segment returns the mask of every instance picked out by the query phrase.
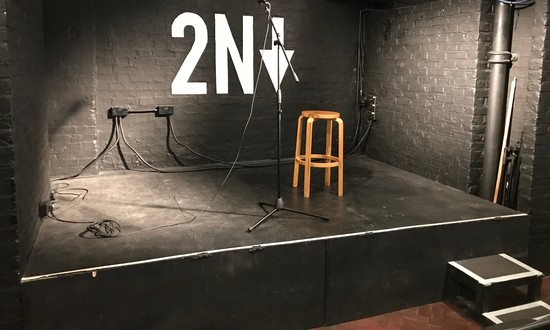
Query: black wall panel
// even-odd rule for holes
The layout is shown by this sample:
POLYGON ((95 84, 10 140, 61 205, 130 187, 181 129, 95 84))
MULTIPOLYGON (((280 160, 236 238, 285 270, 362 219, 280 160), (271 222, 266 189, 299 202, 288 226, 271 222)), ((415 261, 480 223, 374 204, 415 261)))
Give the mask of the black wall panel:
POLYGON ((98 272, 94 278, 90 272, 83 274, 31 282, 24 285, 24 303, 28 313, 25 319, 27 329, 305 329, 322 325, 324 312, 324 241, 271 247, 255 252, 240 250, 216 253, 206 258, 186 258, 119 268, 98 272))
POLYGON ((478 221, 469 223, 408 229, 342 239, 331 240, 327 242, 327 276, 326 321, 329 325, 376 315, 411 307, 442 301, 445 281, 447 262, 492 254, 505 253, 525 260, 528 238, 529 218, 525 216, 506 220, 478 221))

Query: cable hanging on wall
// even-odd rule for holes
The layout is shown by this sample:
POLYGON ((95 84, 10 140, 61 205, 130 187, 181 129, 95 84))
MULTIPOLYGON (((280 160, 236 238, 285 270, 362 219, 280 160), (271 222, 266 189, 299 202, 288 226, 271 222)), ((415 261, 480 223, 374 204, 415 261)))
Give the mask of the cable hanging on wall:
MULTIPOLYGON (((174 140, 177 144, 185 148, 193 154, 204 159, 209 160, 215 163, 220 164, 232 166, 234 162, 225 161, 216 159, 206 155, 201 154, 190 147, 186 144, 183 143, 178 139, 174 129, 173 124, 171 120, 171 117, 167 117, 167 122, 168 126, 169 134, 174 140)), ((253 164, 241 162, 237 162, 235 167, 260 167, 271 166, 274 164, 253 164)))
MULTIPOLYGON (((214 162, 209 164, 195 166, 174 168, 170 170, 158 168, 147 161, 130 143, 126 137, 122 124, 122 116, 117 115, 112 117, 113 124, 109 140, 105 148, 91 161, 86 165, 76 174, 64 177, 54 179, 53 181, 60 181, 77 178, 81 175, 99 160, 116 147, 120 148, 120 144, 121 140, 143 164, 152 170, 161 173, 178 173, 229 168, 233 166, 239 168, 251 167, 249 168, 272 166, 274 165, 268 162, 261 164, 254 164, 250 162, 232 162, 220 160, 200 153, 180 141, 176 135, 170 116, 166 116, 167 120, 168 137, 172 137, 177 144, 185 148, 193 154, 199 157, 214 162)), ((134 110, 132 111, 127 111, 127 113, 155 113, 155 110, 134 110)), ((133 170, 127 167, 126 161, 122 159, 126 170, 133 170)), ((169 141, 167 141, 167 146, 170 151, 169 141)), ((239 146, 239 150, 242 146, 242 140, 239 146)), ((121 151, 121 158, 125 158, 121 151)))
POLYGON ((375 119, 376 97, 371 95, 364 95, 363 90, 364 58, 365 57, 364 50, 363 25, 363 13, 372 9, 366 9, 360 10, 359 15, 357 44, 356 61, 356 90, 355 113, 356 123, 354 131, 354 135, 350 144, 345 151, 345 155, 350 155, 356 152, 360 148, 364 153, 366 145, 373 123, 375 119), (366 112, 369 116, 366 123, 367 127, 364 132, 364 112, 366 112))

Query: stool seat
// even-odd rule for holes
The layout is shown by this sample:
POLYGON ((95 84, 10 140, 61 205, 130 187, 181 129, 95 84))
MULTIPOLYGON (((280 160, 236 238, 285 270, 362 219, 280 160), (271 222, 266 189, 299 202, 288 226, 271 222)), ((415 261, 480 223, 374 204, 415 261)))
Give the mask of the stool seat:
POLYGON ((299 117, 298 122, 294 171, 293 182, 293 187, 298 187, 299 171, 300 166, 304 166, 304 197, 308 198, 310 195, 310 178, 311 168, 325 168, 325 186, 330 186, 330 170, 334 167, 338 167, 338 197, 343 195, 343 149, 344 126, 339 112, 324 110, 304 110, 299 117), (326 121, 326 133, 325 154, 316 153, 312 154, 312 143, 313 125, 316 120, 322 120, 326 121), (338 124, 338 156, 332 155, 332 124, 335 120, 338 124), (301 154, 301 144, 303 119, 307 117, 306 132, 305 138, 306 140, 305 153, 301 154))
POLYGON ((341 117, 339 112, 323 110, 305 110, 301 112, 302 117, 311 118, 327 120, 333 120, 341 117))

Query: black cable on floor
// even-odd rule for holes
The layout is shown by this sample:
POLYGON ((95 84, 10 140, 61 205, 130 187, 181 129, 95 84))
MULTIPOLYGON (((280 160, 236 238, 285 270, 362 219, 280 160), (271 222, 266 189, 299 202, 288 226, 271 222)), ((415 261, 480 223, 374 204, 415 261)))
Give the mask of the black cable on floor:
POLYGON ((77 221, 62 219, 58 215, 76 206, 82 202, 85 198, 89 191, 85 188, 68 188, 71 186, 67 183, 57 183, 51 193, 52 199, 52 207, 49 213, 49 217, 60 222, 67 223, 79 224, 84 223, 92 223, 92 221, 77 221), (62 208, 58 208, 59 212, 54 208, 58 199, 55 197, 59 195, 73 196, 68 202, 67 206, 62 208))
POLYGON ((87 235, 90 234, 97 238, 110 238, 119 237, 121 233, 121 227, 116 221, 107 219, 102 219, 104 220, 94 222, 87 226, 85 230, 78 235, 83 238, 88 238, 87 235))

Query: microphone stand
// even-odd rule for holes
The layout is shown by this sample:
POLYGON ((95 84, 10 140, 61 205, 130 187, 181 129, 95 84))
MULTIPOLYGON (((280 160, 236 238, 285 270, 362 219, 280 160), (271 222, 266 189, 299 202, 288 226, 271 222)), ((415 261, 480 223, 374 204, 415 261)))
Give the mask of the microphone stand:
POLYGON ((268 219, 277 212, 282 211, 286 211, 309 216, 329 221, 328 217, 313 214, 285 207, 283 198, 281 192, 281 172, 280 168, 281 162, 281 130, 282 108, 282 96, 280 82, 280 57, 281 49, 290 68, 296 83, 300 81, 286 53, 286 49, 281 41, 278 33, 272 19, 271 12, 271 3, 261 0, 258 3, 265 6, 268 18, 268 24, 270 24, 276 36, 276 40, 273 44, 277 46, 277 130, 277 200, 272 204, 259 201, 259 206, 265 210, 264 206, 269 206, 274 208, 253 225, 246 230, 250 232, 268 219))

